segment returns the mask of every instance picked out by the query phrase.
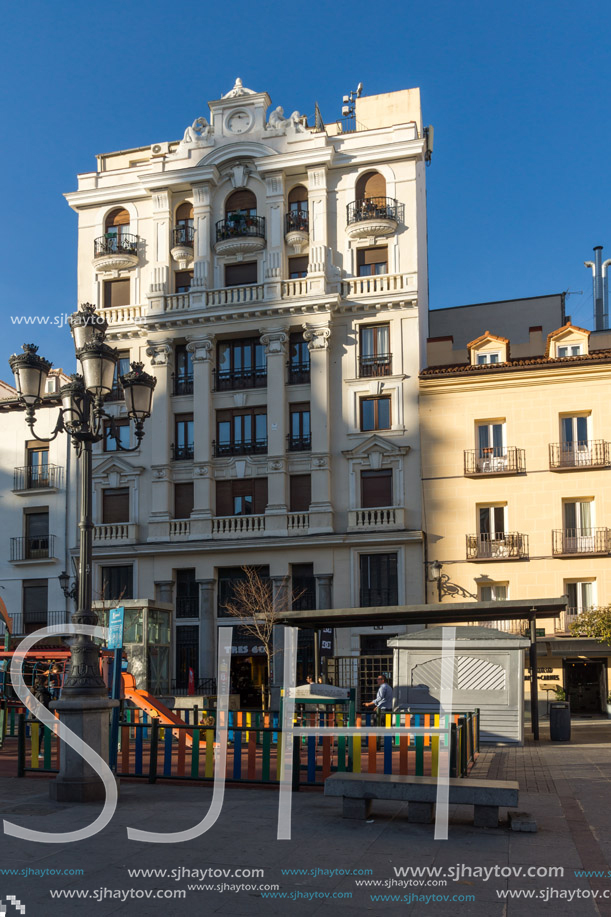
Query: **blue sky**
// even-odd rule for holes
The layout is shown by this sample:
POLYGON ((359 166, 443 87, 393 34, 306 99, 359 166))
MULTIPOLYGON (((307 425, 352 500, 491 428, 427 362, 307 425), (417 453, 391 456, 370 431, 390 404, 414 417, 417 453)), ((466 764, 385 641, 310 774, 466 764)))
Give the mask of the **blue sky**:
POLYGON ((6 358, 27 338, 36 340, 55 365, 71 366, 71 345, 66 328, 16 328, 10 316, 72 312, 76 304, 76 217, 61 196, 76 187, 76 174, 95 168, 94 154, 181 137, 186 125, 205 110, 205 103, 230 89, 238 74, 251 89, 268 91, 275 105, 312 114, 317 100, 326 121, 339 117, 342 95, 362 81, 366 95, 420 85, 425 121, 435 126, 435 150, 428 177, 430 295, 433 308, 569 290, 585 292, 568 298, 567 309, 577 323, 592 327, 591 274, 582 266, 596 243, 611 247, 609 227, 609 153, 611 130, 606 101, 609 89, 608 7, 596 0, 583 7, 572 0, 539 0, 377 3, 254 3, 134 2, 107 0, 102 3, 26 1, 4 6, 0 66, 6 93, 3 108, 3 201, 1 297, 6 358))

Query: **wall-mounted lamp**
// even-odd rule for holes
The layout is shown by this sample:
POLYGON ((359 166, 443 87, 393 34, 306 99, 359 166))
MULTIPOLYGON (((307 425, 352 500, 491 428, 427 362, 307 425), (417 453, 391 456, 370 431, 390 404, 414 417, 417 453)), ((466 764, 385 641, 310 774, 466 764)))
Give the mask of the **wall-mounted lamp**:
POLYGON ((428 563, 429 569, 429 581, 437 583, 438 601, 441 602, 442 594, 442 563, 438 560, 436 560, 428 563))

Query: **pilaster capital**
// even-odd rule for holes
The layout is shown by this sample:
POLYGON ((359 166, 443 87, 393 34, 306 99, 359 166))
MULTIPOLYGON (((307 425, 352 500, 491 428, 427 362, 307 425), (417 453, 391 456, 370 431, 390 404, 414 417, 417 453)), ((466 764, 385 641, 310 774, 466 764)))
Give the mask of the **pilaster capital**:
POLYGON ((212 202, 212 185, 208 182, 193 184, 193 198, 194 208, 201 208, 210 207, 212 202))
POLYGON ((152 195, 153 212, 155 216, 159 215, 164 217, 166 215, 165 211, 170 211, 170 191, 167 189, 158 189, 152 195))
POLYGON ((261 342, 265 347, 267 355, 276 354, 286 354, 286 345, 289 339, 286 331, 279 329, 271 329, 261 335, 261 342))
POLYGON ((326 190, 327 180, 327 170, 325 165, 318 165, 307 170, 309 189, 314 192, 326 190))
POLYGON ((187 350, 191 355, 194 363, 201 362, 208 362, 212 360, 214 345, 213 338, 209 336, 205 336, 200 338, 188 341, 187 346, 187 350))
POLYGON ((150 357, 152 366, 169 366, 171 363, 172 347, 169 342, 152 342, 147 342, 146 354, 150 357))
POLYGON ((328 325, 314 325, 307 323, 303 323, 304 334, 304 338, 308 343, 308 349, 310 352, 318 350, 324 350, 328 349, 331 330, 328 325))

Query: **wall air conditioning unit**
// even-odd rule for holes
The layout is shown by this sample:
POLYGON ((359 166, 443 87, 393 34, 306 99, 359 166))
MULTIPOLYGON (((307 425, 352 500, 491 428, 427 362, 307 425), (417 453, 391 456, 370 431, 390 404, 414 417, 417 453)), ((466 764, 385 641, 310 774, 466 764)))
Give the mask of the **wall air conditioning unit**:
POLYGON ((169 151, 169 145, 168 141, 167 142, 155 144, 151 146, 151 152, 153 157, 158 157, 167 155, 169 151))

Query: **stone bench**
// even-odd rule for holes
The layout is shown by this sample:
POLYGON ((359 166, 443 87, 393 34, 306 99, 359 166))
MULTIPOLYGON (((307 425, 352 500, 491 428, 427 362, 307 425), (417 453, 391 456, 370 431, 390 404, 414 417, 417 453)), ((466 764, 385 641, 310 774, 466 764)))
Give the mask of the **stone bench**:
MULTIPOLYGON (((338 796, 343 798, 343 818, 365 819, 370 816, 372 799, 384 799, 408 803, 408 817, 411 822, 430 823, 434 820, 437 794, 437 778, 400 775, 337 773, 325 779, 324 792, 325 796, 338 796)), ((449 804, 474 805, 474 825, 478 827, 498 827, 499 807, 515 807, 518 803, 519 784, 514 781, 506 781, 451 778, 449 782, 449 804)))

